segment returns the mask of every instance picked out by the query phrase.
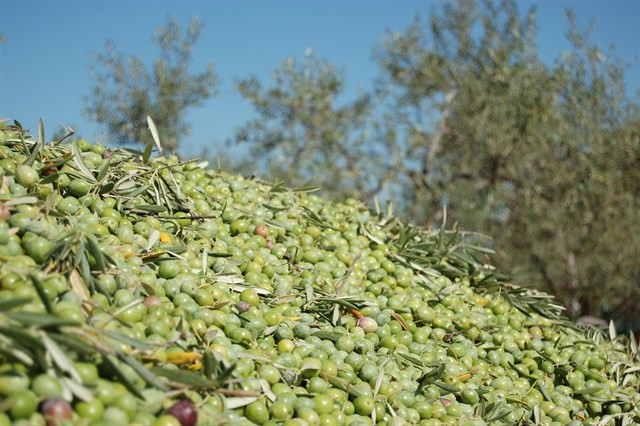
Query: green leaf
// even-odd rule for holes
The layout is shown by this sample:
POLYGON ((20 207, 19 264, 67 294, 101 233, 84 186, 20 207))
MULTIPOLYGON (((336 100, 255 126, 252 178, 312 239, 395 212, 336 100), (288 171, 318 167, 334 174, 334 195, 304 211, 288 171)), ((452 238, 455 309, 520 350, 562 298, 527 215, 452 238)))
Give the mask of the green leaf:
POLYGON ((204 373, 207 378, 211 378, 216 372, 218 368, 219 364, 218 362, 211 352, 208 351, 204 353, 203 357, 204 373))
MULTIPOLYGON (((34 365, 33 356, 32 354, 28 353, 20 348, 14 346, 5 348, 0 344, 0 353, 6 360, 10 360, 22 363, 27 366, 31 366, 34 365)), ((2 376, 0 374, 0 381, 2 376)))
POLYGON ((78 352, 89 355, 97 353, 98 351, 95 347, 91 345, 86 343, 80 339, 72 335, 60 333, 50 333, 49 336, 52 339, 57 343, 78 352))
POLYGON ((143 379, 144 379, 147 384, 161 390, 168 390, 167 386, 157 378, 154 374, 135 358, 127 354, 121 352, 117 352, 117 355, 120 360, 126 363, 143 379))
POLYGON ((102 165, 99 170, 98 173, 97 177, 97 181, 102 181, 106 175, 108 171, 111 164, 111 160, 107 159, 102 165))
POLYGON ((103 361, 113 372, 121 383, 133 394, 143 400, 145 399, 144 397, 134 384, 127 377, 118 366, 116 361, 114 360, 112 356, 107 354, 103 352, 103 361))
POLYGON ((283 182, 278 182, 272 186, 269 192, 270 193, 286 192, 286 189, 283 182))
POLYGON ((61 379, 71 392, 74 395, 78 398, 83 401, 88 402, 92 401, 93 397, 93 393, 87 388, 81 384, 79 382, 66 377, 62 377, 58 378, 61 379))
POLYGON ((9 312, 4 314, 9 318, 28 326, 33 326, 43 328, 65 326, 76 326, 81 325, 77 322, 72 320, 62 318, 54 315, 31 312, 9 312))
POLYGON ((160 239, 160 233, 157 229, 152 229, 149 236, 146 247, 146 251, 150 251, 153 247, 160 239))
POLYGON ((41 337, 49 355, 50 355, 55 364, 63 371, 67 372, 72 378, 78 382, 81 382, 82 380, 79 374, 75 368, 72 361, 62 349, 58 345, 55 341, 48 337, 47 333, 41 331, 41 337))
POLYGON ((334 386, 344 391, 349 393, 351 396, 356 397, 363 395, 356 387, 351 386, 349 382, 336 376, 327 376, 326 379, 334 386))
POLYGON ((616 339, 617 335, 616 328, 614 323, 613 320, 610 320, 609 327, 609 336, 612 341, 616 339))
POLYGON ((22 163, 25 165, 32 166, 38 157, 38 155, 40 152, 40 146, 42 145, 42 141, 37 141, 32 150, 30 156, 22 163))
POLYGON ((377 378, 375 383, 373 395, 375 399, 377 396, 380 389, 385 375, 385 371, 384 368, 386 365, 390 360, 388 357, 379 367, 379 370, 377 378))
POLYGON ((42 118, 39 119, 38 130, 38 142, 40 142, 42 144, 46 143, 45 142, 45 137, 44 124, 42 118))
POLYGON ((100 187, 99 193, 102 194, 108 193, 109 192, 113 189, 115 184, 112 182, 108 182, 106 183, 100 187))
POLYGON ((248 405, 258 400, 260 398, 256 396, 255 397, 251 396, 246 396, 244 397, 229 397, 225 399, 225 404, 227 408, 231 410, 243 407, 248 405))
POLYGON ((150 212, 154 212, 159 213, 168 211, 167 210, 166 206, 156 205, 144 204, 142 205, 136 206, 137 209, 150 212))
POLYGON ((132 192, 127 195, 131 197, 134 198, 140 195, 149 189, 149 185, 143 185, 141 186, 132 192))
POLYGON ((96 241, 91 237, 86 237, 87 248, 89 252, 94 258, 96 262, 96 266, 97 270, 102 271, 106 270, 106 263, 105 258, 96 241))
POLYGON ((301 187, 295 188, 290 191, 295 192, 307 192, 305 193, 313 192, 317 191, 321 189, 321 187, 313 185, 307 185, 301 187))
POLYGON ((38 198, 34 196, 23 196, 15 198, 14 198, 4 203, 7 207, 27 204, 28 205, 35 204, 39 202, 38 198))
POLYGON ((153 138, 153 140, 156 145, 159 152, 162 152, 162 147, 160 141, 159 133, 158 132, 155 124, 150 116, 147 116, 147 120, 148 126, 153 138))
POLYGON ((573 391, 574 396, 575 395, 587 395, 600 392, 603 390, 601 387, 594 387, 590 388, 581 388, 573 391))
POLYGON ((54 310, 50 300, 49 300, 41 282, 34 273, 30 273, 30 278, 35 288, 38 295, 46 309, 49 314, 53 314, 54 310))
MULTIPOLYGON (((60 175, 60 173, 58 172, 54 172, 43 178, 40 182, 40 184, 46 184, 51 183, 57 180, 60 175)), ((56 192, 51 192, 54 193, 56 192)))
POLYGON ((200 374, 185 370, 164 368, 162 367, 156 367, 151 369, 152 372, 156 374, 164 377, 170 380, 170 381, 182 384, 195 388, 211 388, 215 384, 213 383, 200 374))
POLYGON ((220 258, 225 258, 232 257, 233 255, 229 253, 224 253, 208 252, 209 255, 213 257, 220 258))
POLYGON ((142 160, 143 164, 148 164, 150 157, 152 153, 153 148, 153 144, 152 143, 148 143, 150 144, 147 144, 146 148, 142 157, 142 160))
POLYGON ((92 173, 86 165, 83 160, 79 149, 76 141, 73 141, 71 147, 73 155, 73 160, 78 168, 85 176, 91 183, 96 183, 96 180, 92 173))
POLYGON ((24 305, 31 302, 33 300, 28 297, 24 297, 20 298, 13 298, 2 300, 0 300, 0 312, 4 312, 24 305))
POLYGON ((43 347, 42 342, 31 334, 22 328, 13 327, 7 326, 0 326, 0 334, 8 337, 26 348, 34 349, 42 349, 43 347))
POLYGON ((54 166, 58 168, 59 168, 65 164, 73 159, 74 155, 71 155, 67 157, 60 157, 54 158, 50 160, 53 165, 54 166))
POLYGON ((487 254, 495 254, 495 250, 485 247, 476 245, 466 244, 464 245, 465 249, 467 249, 487 254))
POLYGON ((99 328, 95 328, 94 330, 110 338, 121 342, 141 350, 148 350, 153 348, 153 346, 147 343, 113 331, 106 330, 99 328))

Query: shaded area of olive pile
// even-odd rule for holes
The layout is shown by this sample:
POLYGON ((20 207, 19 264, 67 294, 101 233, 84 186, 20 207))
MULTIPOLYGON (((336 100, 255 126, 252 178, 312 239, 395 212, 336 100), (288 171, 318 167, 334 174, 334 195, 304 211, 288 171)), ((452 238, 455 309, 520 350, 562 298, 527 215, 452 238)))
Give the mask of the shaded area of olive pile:
POLYGON ((387 213, 370 212, 360 203, 334 204, 313 195, 311 188, 291 189, 206 169, 206 164, 169 157, 151 158, 151 145, 143 152, 79 142, 43 142, 43 129, 36 141, 14 126, 0 130, 0 392, 0 424, 137 424, 141 425, 244 424, 326 425, 367 424, 625 424, 640 420, 639 368, 635 339, 578 327, 560 318, 560 307, 547 295, 514 286, 487 264, 487 252, 475 236, 453 231, 411 228, 387 213))

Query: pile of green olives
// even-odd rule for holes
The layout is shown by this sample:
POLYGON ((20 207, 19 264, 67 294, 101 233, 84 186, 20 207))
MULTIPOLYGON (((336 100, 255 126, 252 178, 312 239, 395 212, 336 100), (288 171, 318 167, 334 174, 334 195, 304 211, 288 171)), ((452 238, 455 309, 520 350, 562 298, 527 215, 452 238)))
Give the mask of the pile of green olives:
POLYGON ((37 142, 19 127, 5 125, 0 135, 0 425, 212 425, 217 424, 306 426, 357 425, 440 425, 539 424, 543 425, 628 424, 640 422, 640 366, 634 339, 579 326, 519 301, 507 284, 485 285, 495 273, 481 254, 469 252, 459 239, 445 245, 437 230, 413 228, 396 218, 371 210, 360 201, 331 202, 306 189, 288 188, 208 168, 205 161, 182 161, 175 155, 148 158, 143 152, 80 141, 57 144, 37 142), (36 318, 55 318, 62 322, 43 326, 36 318), (36 359, 37 348, 47 348, 45 359, 36 359), (51 339, 69 361, 51 350, 51 339), (70 345, 68 335, 85 345, 70 345))

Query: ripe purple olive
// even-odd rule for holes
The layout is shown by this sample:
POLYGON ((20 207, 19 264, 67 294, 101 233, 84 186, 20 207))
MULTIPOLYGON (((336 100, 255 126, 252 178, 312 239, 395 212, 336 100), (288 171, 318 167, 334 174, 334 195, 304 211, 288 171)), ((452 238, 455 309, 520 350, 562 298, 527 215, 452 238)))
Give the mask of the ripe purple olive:
POLYGON ((10 219, 11 215, 9 208, 3 203, 0 203, 0 220, 7 221, 10 219))
POLYGON ((147 308, 162 305, 162 301, 159 296, 151 295, 153 296, 148 296, 144 298, 143 303, 147 308))
POLYGON ((246 302, 244 301, 239 301, 236 305, 236 306, 241 313, 243 313, 249 310, 251 306, 246 302))
POLYGON ((193 403, 186 401, 180 401, 173 405, 169 410, 169 414, 176 418, 180 422, 181 426, 193 426, 196 424, 198 416, 197 410, 193 403))
POLYGON ((375 332, 378 328, 378 324, 377 323, 373 318, 367 317, 361 317, 363 318, 359 318, 357 322, 357 326, 363 329, 365 333, 371 333, 375 332))
POLYGON ((48 399, 42 403, 40 410, 45 418, 47 426, 56 426, 62 423, 63 421, 72 419, 73 412, 68 402, 61 399, 48 399))
POLYGON ((269 237, 268 236, 268 229, 266 225, 258 225, 254 230, 254 235, 259 235, 265 238, 269 237))
POLYGON ((446 407, 452 404, 452 401, 449 399, 444 398, 440 398, 441 403, 446 407))

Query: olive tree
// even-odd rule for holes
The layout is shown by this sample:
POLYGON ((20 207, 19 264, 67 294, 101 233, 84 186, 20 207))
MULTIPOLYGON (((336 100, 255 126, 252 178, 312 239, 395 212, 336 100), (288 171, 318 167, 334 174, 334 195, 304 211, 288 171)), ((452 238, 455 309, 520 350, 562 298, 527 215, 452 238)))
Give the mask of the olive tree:
POLYGON ((381 85, 389 95, 398 118, 392 122, 406 149, 402 168, 398 172, 404 188, 407 215, 417 222, 438 223, 443 205, 448 207, 449 217, 466 228, 493 235, 499 262, 517 273, 523 283, 535 284, 561 297, 572 314, 604 315, 632 319, 634 306, 628 302, 638 298, 639 269, 635 253, 640 252, 640 237, 627 231, 640 225, 637 171, 640 166, 640 149, 637 136, 638 105, 625 96, 623 65, 616 59, 615 52, 604 52, 589 44, 588 31, 578 31, 572 13, 568 14, 573 49, 550 65, 541 62, 535 46, 535 10, 521 14, 515 1, 483 2, 466 1, 446 4, 434 12, 428 25, 418 20, 402 33, 389 35, 377 58, 382 70, 381 85))
POLYGON ((170 16, 166 25, 158 28, 153 41, 161 51, 151 67, 146 66, 140 57, 133 55, 127 55, 117 50, 113 42, 107 40, 105 52, 96 55, 90 69, 94 82, 90 95, 86 97, 87 106, 84 111, 85 115, 105 127, 112 139, 121 142, 148 143, 151 137, 147 129, 146 115, 151 116, 162 138, 163 145, 169 149, 174 149, 178 146, 180 138, 189 134, 190 126, 185 120, 185 114, 188 109, 199 105, 214 94, 219 81, 214 71, 214 65, 210 62, 202 72, 193 73, 190 69, 193 51, 204 25, 196 19, 192 19, 183 34, 179 23, 170 16))
POLYGON ((281 180, 300 186, 310 179, 337 197, 353 196, 367 199, 379 192, 384 182, 386 155, 379 145, 370 143, 372 138, 371 118, 373 102, 369 94, 361 93, 353 99, 346 99, 344 70, 338 70, 328 62, 318 59, 309 49, 301 60, 290 58, 272 73, 271 85, 264 85, 255 75, 238 81, 237 87, 241 95, 253 105, 258 115, 236 131, 235 143, 246 145, 258 171, 263 170, 273 180, 281 180))

